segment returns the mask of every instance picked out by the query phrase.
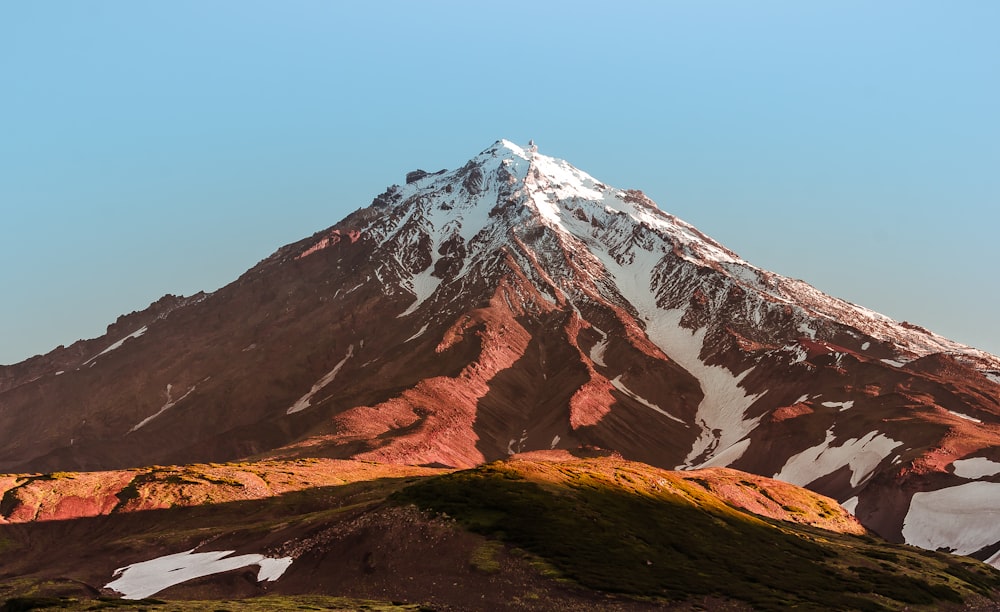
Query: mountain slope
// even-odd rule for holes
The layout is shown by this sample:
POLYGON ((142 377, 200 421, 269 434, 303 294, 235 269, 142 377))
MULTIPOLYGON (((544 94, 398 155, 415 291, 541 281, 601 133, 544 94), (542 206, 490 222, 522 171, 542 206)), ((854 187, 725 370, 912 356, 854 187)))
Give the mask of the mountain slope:
POLYGON ((257 457, 327 457, 466 468, 522 451, 594 446, 615 449, 628 458, 668 468, 733 467, 803 485, 842 501, 869 527, 892 540, 948 548, 1000 563, 1000 534, 991 513, 1000 492, 1000 359, 824 294, 806 284, 756 268, 691 226, 662 211, 639 191, 614 189, 562 161, 501 140, 455 171, 415 172, 330 229, 281 249, 229 285, 210 295, 164 299, 149 310, 124 317, 103 336, 0 370, 0 471, 99 469, 257 457))

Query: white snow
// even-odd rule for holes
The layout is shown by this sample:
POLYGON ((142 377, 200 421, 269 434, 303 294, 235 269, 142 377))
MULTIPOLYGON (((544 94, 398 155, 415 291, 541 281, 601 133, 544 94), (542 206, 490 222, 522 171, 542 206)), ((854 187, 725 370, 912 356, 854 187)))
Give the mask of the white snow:
POLYGON ((428 324, 424 324, 417 332, 410 337, 405 340, 404 344, 419 337, 425 333, 428 328, 428 324))
POLYGON ((293 558, 289 557, 273 558, 265 557, 256 563, 259 567, 257 579, 258 582, 278 580, 292 564, 293 558))
POLYGON ((830 401, 822 402, 822 406, 829 407, 839 407, 841 411, 847 410, 853 407, 854 403, 854 400, 847 400, 849 401, 839 402, 830 401))
POLYGON ((814 329, 806 323, 803 322, 798 325, 797 331, 798 331, 806 336, 814 341, 816 338, 816 330, 814 329))
POLYGON ((712 458, 700 464, 698 467, 702 468, 717 467, 725 467, 730 465, 742 457, 750 445, 751 441, 748 437, 713 455, 712 458))
POLYGON ((952 463, 955 475, 963 478, 972 479, 977 479, 1000 474, 1000 463, 981 457, 957 460, 952 463))
POLYGON ((683 463, 691 467, 697 467, 696 461, 703 463, 745 438, 758 424, 760 417, 746 418, 746 411, 762 394, 749 395, 738 385, 751 370, 735 375, 724 367, 706 365, 700 360, 699 355, 706 332, 704 328, 694 331, 683 328, 680 323, 684 311, 677 309, 657 312, 655 320, 648 321, 647 335, 671 359, 679 364, 697 379, 704 394, 695 418, 702 431, 683 463))
POLYGON ((257 581, 274 581, 281 577, 294 560, 289 557, 271 558, 258 554, 247 554, 234 557, 229 557, 235 550, 197 553, 192 549, 185 552, 165 556, 116 569, 113 575, 116 579, 104 586, 122 594, 125 599, 142 599, 153 595, 171 586, 201 577, 254 565, 259 566, 257 581))
POLYGON ((802 403, 808 400, 809 399, 809 395, 808 394, 804 394, 795 401, 794 404, 797 404, 802 403))
POLYGON ((180 397, 176 399, 172 399, 172 384, 166 384, 166 402, 157 412, 141 421, 131 428, 128 433, 132 433, 146 425, 150 422, 187 397, 195 390, 196 385, 192 386, 180 397))
POLYGON ((886 364, 894 367, 899 368, 903 367, 906 363, 900 361, 888 359, 881 359, 880 361, 886 364))
POLYGON ((1000 373, 988 372, 984 372, 984 374, 988 380, 997 384, 1000 384, 1000 373))
POLYGON ((866 341, 866 342, 863 343, 861 347, 861 350, 865 351, 869 349, 871 345, 871 343, 866 341))
POLYGON ((80 365, 85 365, 90 363, 99 357, 117 349, 121 347, 126 340, 142 336, 147 330, 147 326, 143 326, 143 327, 117 341, 89 359, 80 365))
POLYGON ((650 227, 668 235, 679 244, 684 258, 702 263, 709 261, 725 264, 735 264, 744 268, 738 274, 747 278, 749 282, 756 282, 756 269, 727 249, 701 233, 695 228, 681 220, 636 202, 625 192, 610 188, 565 161, 526 150, 510 142, 502 141, 501 146, 513 154, 508 160, 507 169, 524 181, 530 203, 546 225, 567 231, 579 237, 586 236, 587 232, 573 232, 568 229, 581 222, 573 217, 568 202, 592 212, 597 209, 614 215, 623 213, 632 219, 636 225, 650 227))
POLYGON ((621 381, 621 374, 610 381, 614 387, 632 399, 645 406, 665 416, 670 419, 682 424, 687 425, 683 420, 672 415, 661 408, 657 405, 641 397, 626 387, 621 381))
POLYGON ((601 330, 596 328, 593 328, 595 332, 599 333, 603 338, 591 347, 589 354, 591 361, 597 365, 607 368, 604 358, 606 350, 608 345, 607 334, 601 330))
POLYGON ((805 348, 798 344, 794 344, 784 347, 784 350, 793 354, 793 358, 791 364, 795 364, 805 362, 808 357, 808 353, 805 348))
POLYGON ((847 465, 852 472, 850 483, 853 488, 859 485, 891 452, 902 444, 880 433, 872 431, 861 438, 853 438, 843 441, 840 445, 831 446, 836 439, 832 427, 827 430, 825 440, 819 444, 790 457, 782 469, 774 475, 775 479, 782 480, 800 486, 804 486, 847 465))
POLYGON ((991 557, 985 560, 985 563, 992 565, 1000 570, 1000 552, 998 552, 991 557))
POLYGON ((982 423, 983 421, 979 419, 965 414, 950 410, 947 411, 951 414, 966 420, 977 423, 982 423))
MULTIPOLYGON (((959 555, 968 555, 1000 541, 1000 483, 985 482, 979 481, 933 491, 914 493, 902 529, 902 534, 906 543, 933 550, 945 548, 959 555)), ((989 562, 997 567, 998 557, 994 556, 989 562)))
POLYGON ((690 373, 698 380, 704 396, 698 407, 696 421, 703 429, 685 460, 682 467, 697 467, 696 462, 702 463, 745 438, 758 424, 760 417, 746 419, 745 412, 761 395, 749 395, 738 384, 751 370, 735 375, 724 367, 707 365, 700 360, 706 329, 690 330, 679 325, 685 311, 679 309, 665 310, 658 307, 652 291, 653 269, 665 253, 661 251, 649 251, 634 245, 631 252, 632 260, 629 265, 622 265, 609 253, 598 248, 591 249, 613 278, 619 290, 638 312, 640 318, 646 322, 646 336, 671 359, 690 373))
POLYGON ((859 499, 857 496, 854 496, 845 501, 840 504, 842 507, 853 515, 855 515, 859 499))
POLYGON ((550 449, 555 449, 560 440, 561 439, 559 435, 555 435, 552 440, 550 444, 550 449))
POLYGON ((523 430, 520 439, 513 438, 509 440, 507 451, 508 455, 513 455, 517 453, 521 452, 524 443, 528 438, 527 430, 523 430), (515 444, 517 446, 515 449, 515 444))
POLYGON ((410 289, 413 293, 415 297, 415 301, 403 312, 396 317, 399 318, 406 316, 412 313, 428 298, 432 295, 440 283, 442 279, 432 276, 435 267, 432 265, 425 270, 413 276, 410 280, 410 289))
POLYGON ((309 407, 312 399, 319 391, 331 383, 345 363, 353 356, 355 346, 351 343, 344 358, 336 364, 334 368, 313 385, 309 392, 296 401, 294 405, 286 410, 286 414, 291 414, 299 412, 309 407))

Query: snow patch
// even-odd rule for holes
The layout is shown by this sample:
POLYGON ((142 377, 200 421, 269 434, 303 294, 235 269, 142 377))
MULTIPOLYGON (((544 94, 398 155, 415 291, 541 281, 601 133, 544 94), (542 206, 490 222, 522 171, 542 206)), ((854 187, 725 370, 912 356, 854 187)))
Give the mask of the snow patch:
POLYGON ((662 312, 650 323, 646 333, 654 343, 698 380, 704 396, 698 407, 695 419, 702 426, 702 431, 685 460, 686 465, 697 467, 697 462, 705 463, 716 454, 746 437, 757 425, 761 417, 745 418, 746 410, 764 394, 749 395, 739 384, 753 369, 746 370, 737 376, 723 366, 709 366, 702 362, 699 357, 706 332, 704 328, 695 331, 687 330, 680 325, 684 310, 676 309, 662 312))
POLYGON ((137 338, 143 335, 148 330, 147 326, 144 326, 109 346, 80 365, 85 365, 90 363, 99 357, 118 349, 128 340, 133 338, 137 338))
POLYGON ((870 348, 871 344, 871 343, 866 341, 866 342, 863 343, 861 347, 861 350, 866 351, 870 348))
MULTIPOLYGON (((984 482, 973 482, 934 491, 914 493, 902 529, 902 534, 906 543, 932 550, 945 548, 959 555, 968 555, 1000 541, 1000 483, 984 482)), ((989 560, 992 565, 997 566, 999 557, 995 556, 989 560)))
POLYGON ((404 344, 419 337, 425 333, 428 328, 428 324, 424 324, 420 330, 410 337, 405 340, 404 344))
POLYGON ((906 362, 888 359, 880 359, 881 362, 894 367, 899 368, 903 367, 906 362))
POLYGON ((832 427, 827 430, 825 440, 821 443, 789 458, 783 468, 772 477, 800 486, 805 486, 819 478, 834 472, 846 466, 850 468, 852 473, 850 483, 853 488, 859 485, 891 452, 903 444, 873 430, 861 438, 851 438, 836 446, 830 445, 836 440, 832 427))
POLYGON ((397 316, 397 318, 402 318, 416 311, 419 306, 434 293, 442 279, 432 276, 435 267, 432 265, 425 270, 413 276, 410 280, 410 289, 413 293, 415 297, 415 301, 404 311, 397 316))
POLYGON ((857 506, 859 501, 858 496, 854 496, 840 504, 842 507, 853 515, 855 515, 857 506))
POLYGON ((522 451, 524 443, 528 438, 527 430, 523 430, 520 439, 514 438, 509 440, 507 451, 507 455, 513 455, 522 451))
POLYGON ((822 406, 834 408, 835 407, 839 407, 841 411, 847 410, 853 407, 854 403, 854 399, 842 402, 836 402, 832 401, 822 402, 822 406))
POLYGON ((1000 570, 1000 552, 998 552, 991 557, 985 560, 985 563, 992 565, 1000 570))
POLYGON ((704 396, 697 409, 696 422, 702 427, 702 431, 685 460, 682 467, 695 467, 746 437, 758 424, 760 417, 745 419, 745 411, 762 395, 749 395, 738 384, 751 370, 737 376, 724 367, 707 365, 699 359, 707 329, 689 330, 680 325, 684 312, 680 309, 664 310, 658 307, 652 291, 653 269, 665 255, 663 251, 653 252, 636 246, 632 248, 630 265, 621 265, 609 252, 594 248, 594 253, 614 279, 616 285, 646 323, 646 336, 670 358, 690 373, 698 380, 704 396))
POLYGON ((597 365, 607 368, 604 358, 608 343, 607 334, 601 330, 596 328, 593 328, 595 332, 599 333, 602 339, 596 343, 591 348, 589 354, 591 361, 597 365))
MULTIPOLYGON (((365 282, 363 282, 356 285, 350 289, 345 292, 345 296, 364 286, 365 282)), ((339 294, 339 289, 338 292, 339 294)))
POLYGON ((710 459, 699 466, 700 468, 719 467, 725 467, 731 465, 736 461, 740 459, 749 447, 752 442, 748 437, 732 445, 716 454, 710 459))
POLYGON ((334 368, 313 385, 309 392, 303 396, 291 407, 287 409, 286 414, 293 414, 302 411, 310 406, 312 398, 322 389, 331 383, 345 363, 353 356, 354 349, 354 345, 351 344, 344 358, 336 364, 334 368))
POLYGON ((808 357, 808 353, 805 348, 798 344, 793 344, 784 347, 782 350, 792 354, 792 359, 790 363, 792 365, 799 363, 805 362, 808 357))
POLYGON ((275 581, 279 579, 291 565, 294 560, 290 557, 273 558, 265 557, 257 562, 259 569, 257 579, 258 582, 269 581, 275 581))
POLYGON ((981 457, 957 460, 952 463, 955 475, 968 479, 978 479, 989 476, 1000 474, 1000 463, 981 457))
POLYGON ((672 415, 661 408, 657 405, 652 403, 636 394, 626 387, 621 381, 621 374, 610 381, 613 386, 627 396, 645 406, 665 416, 670 419, 682 424, 688 426, 683 420, 672 415))
POLYGON ((113 575, 116 579, 104 586, 122 594, 125 599, 141 599, 149 597, 167 588, 193 579, 255 565, 259 567, 257 581, 274 581, 280 578, 294 560, 289 557, 271 558, 258 554, 247 554, 234 557, 229 557, 235 550, 197 553, 192 549, 185 552, 165 556, 116 569, 113 575))
POLYGON ((983 421, 977 418, 972 417, 952 410, 947 410, 950 414, 954 415, 966 420, 976 423, 982 423, 983 421))
POLYGON ((555 449, 560 440, 561 439, 559 435, 555 435, 553 439, 550 444, 550 449, 555 449))
POLYGON ((196 385, 190 388, 180 397, 176 399, 172 399, 172 384, 166 384, 166 391, 167 401, 157 412, 141 421, 130 429, 127 433, 132 433, 146 425, 150 422, 187 397, 195 390, 196 385))

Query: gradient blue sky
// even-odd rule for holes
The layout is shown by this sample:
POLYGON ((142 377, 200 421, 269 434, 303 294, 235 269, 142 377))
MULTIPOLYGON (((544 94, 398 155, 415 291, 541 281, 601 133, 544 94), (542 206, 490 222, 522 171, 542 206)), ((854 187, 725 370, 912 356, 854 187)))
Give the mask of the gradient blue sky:
POLYGON ((333 224, 414 169, 455 168, 499 138, 538 143, 542 153, 563 158, 615 187, 643 189, 664 209, 694 224, 759 266, 808 281, 822 290, 999 354, 1000 256, 1000 2, 839 1, 683 2, 388 2, 278 1, 64 2, 0 2, 0 364, 13 362, 102 332, 119 314, 142 308, 165 293, 185 294, 220 288, 280 246, 333 224))

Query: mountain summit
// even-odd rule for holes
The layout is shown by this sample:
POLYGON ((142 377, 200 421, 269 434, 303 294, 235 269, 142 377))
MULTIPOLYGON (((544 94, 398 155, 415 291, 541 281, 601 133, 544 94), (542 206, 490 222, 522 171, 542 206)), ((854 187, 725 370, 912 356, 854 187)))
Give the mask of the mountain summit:
POLYGON ((0 370, 0 471, 106 469, 155 464, 258 458, 332 457, 466 468, 522 451, 598 447, 616 450, 626 458, 669 468, 731 467, 800 484, 839 500, 868 527, 893 540, 970 554, 999 563, 1000 532, 991 514, 1000 495, 1000 359, 828 295, 804 283, 757 268, 688 224, 661 210, 640 191, 612 188, 567 163, 502 139, 454 171, 414 171, 341 223, 281 249, 212 295, 162 299, 148 309, 121 318, 102 336, 0 370))

